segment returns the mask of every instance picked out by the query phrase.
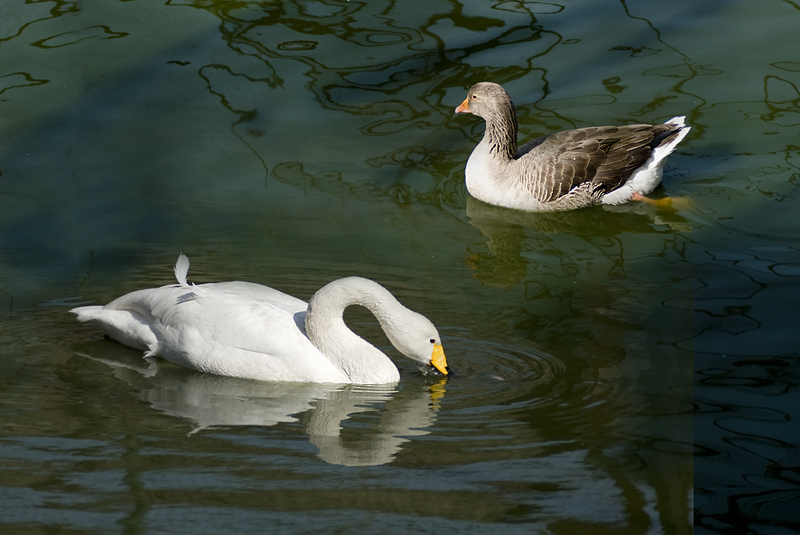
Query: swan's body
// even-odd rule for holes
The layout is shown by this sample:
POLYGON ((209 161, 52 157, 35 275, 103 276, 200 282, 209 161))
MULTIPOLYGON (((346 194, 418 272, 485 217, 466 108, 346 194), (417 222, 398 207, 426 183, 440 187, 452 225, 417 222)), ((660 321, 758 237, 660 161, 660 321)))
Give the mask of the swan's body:
POLYGON ((208 373, 268 381, 327 383, 383 384, 397 382, 400 377, 397 367, 385 354, 347 328, 343 320, 343 310, 350 305, 362 305, 371 310, 395 347, 411 359, 437 369, 444 374, 449 373, 438 333, 429 319, 401 305, 389 291, 372 281, 357 277, 350 277, 331 282, 316 292, 308 303, 268 287, 248 282, 228 282, 191 285, 186 283, 189 261, 181 254, 175 268, 178 284, 136 291, 120 297, 104 306, 89 306, 72 309, 80 321, 96 321, 110 337, 126 345, 146 351, 146 357, 158 356, 177 364, 208 373))
POLYGON ((472 113, 486 120, 486 130, 482 140, 470 155, 466 168, 466 186, 472 196, 490 204, 527 211, 567 210, 595 204, 620 204, 650 193, 660 184, 664 161, 691 129, 684 124, 684 117, 676 117, 660 125, 637 125, 592 127, 565 131, 542 137, 517 147, 517 124, 515 108, 508 94, 498 84, 484 82, 474 85, 461 105, 456 108, 456 113, 472 113))

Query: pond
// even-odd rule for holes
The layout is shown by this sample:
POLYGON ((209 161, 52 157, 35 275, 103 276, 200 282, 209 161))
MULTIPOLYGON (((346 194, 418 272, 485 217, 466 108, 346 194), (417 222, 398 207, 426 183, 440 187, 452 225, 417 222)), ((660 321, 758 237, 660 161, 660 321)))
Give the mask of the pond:
POLYGON ((0 41, 0 519, 3 533, 203 533, 275 531, 297 533, 359 532, 668 533, 799 530, 797 476, 800 465, 797 311, 800 287, 800 223, 795 212, 800 180, 800 62, 794 52, 800 8, 794 1, 712 3, 603 1, 509 2, 282 0, 258 3, 210 1, 3 1, 0 41), (278 384, 218 377, 143 358, 68 313, 77 304, 103 304, 128 291, 174 282, 172 267, 181 251, 191 259, 190 282, 244 280, 266 284, 305 300, 328 281, 353 274, 373 279, 438 326, 453 377, 425 376, 392 348, 372 315, 349 308, 345 318, 355 330, 394 357, 403 378, 395 385, 375 387, 278 384), (471 85, 484 79, 502 84, 517 104, 521 140, 584 125, 655 123, 683 114, 693 130, 668 160, 657 204, 639 203, 558 213, 526 213, 489 206, 468 196, 464 183, 464 163, 484 131, 482 119, 453 113, 471 85))

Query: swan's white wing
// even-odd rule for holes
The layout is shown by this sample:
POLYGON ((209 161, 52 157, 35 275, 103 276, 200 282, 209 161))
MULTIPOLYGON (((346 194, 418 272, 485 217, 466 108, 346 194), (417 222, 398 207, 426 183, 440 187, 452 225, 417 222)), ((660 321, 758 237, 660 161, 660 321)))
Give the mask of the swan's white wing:
POLYGON ((254 283, 238 281, 211 283, 201 285, 200 288, 218 289, 229 295, 235 295, 267 302, 290 313, 294 314, 300 312, 304 313, 307 308, 307 303, 297 298, 270 287, 254 283))
POLYGON ((130 315, 130 323, 140 331, 144 325, 153 334, 141 343, 130 343, 130 337, 119 341, 135 347, 148 346, 150 355, 157 355, 181 365, 215 374, 275 381, 348 382, 347 377, 330 363, 297 326, 296 316, 304 314, 306 303, 266 287, 248 283, 219 283, 202 285, 196 290, 179 286, 169 286, 132 292, 113 301, 90 318, 100 323, 114 339, 119 327, 107 329, 108 317, 118 321, 121 314, 130 315))

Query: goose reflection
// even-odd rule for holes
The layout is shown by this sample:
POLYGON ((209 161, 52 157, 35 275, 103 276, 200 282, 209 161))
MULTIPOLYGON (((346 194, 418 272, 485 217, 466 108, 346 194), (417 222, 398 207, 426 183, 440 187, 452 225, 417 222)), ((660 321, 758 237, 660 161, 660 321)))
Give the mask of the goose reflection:
POLYGON ((302 422, 311 443, 319 449, 318 456, 327 463, 349 466, 383 465, 392 462, 405 443, 415 436, 427 435, 435 421, 440 399, 444 396, 446 379, 437 379, 436 383, 393 385, 350 385, 264 382, 205 374, 172 365, 164 361, 143 360, 139 354, 125 355, 128 351, 106 341, 86 343, 75 350, 76 354, 110 365, 116 377, 128 383, 156 410, 188 421, 193 424, 192 434, 214 427, 249 426, 269 427, 281 423, 302 422), (352 416, 374 412, 374 422, 366 426, 342 426, 352 416))
POLYGON ((527 212, 494 206, 468 196, 466 200, 466 212, 470 224, 479 230, 487 239, 488 253, 474 253, 466 258, 465 263, 474 270, 474 277, 486 286, 511 287, 521 282, 527 275, 530 261, 523 256, 523 247, 529 230, 545 234, 568 234, 580 236, 613 235, 624 233, 634 233, 638 234, 679 231, 686 232, 691 230, 689 222, 677 212, 684 203, 683 199, 665 199, 661 201, 629 203, 625 205, 599 208, 591 208, 562 212, 527 212))

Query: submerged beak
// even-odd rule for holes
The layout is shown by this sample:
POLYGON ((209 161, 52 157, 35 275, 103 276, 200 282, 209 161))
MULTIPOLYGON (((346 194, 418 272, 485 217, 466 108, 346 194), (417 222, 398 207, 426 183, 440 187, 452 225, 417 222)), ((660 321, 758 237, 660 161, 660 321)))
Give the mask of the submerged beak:
POLYGON ((434 344, 434 346, 431 358, 430 365, 436 369, 444 375, 448 375, 450 373, 450 369, 447 365, 445 355, 441 344, 434 344))
POLYGON ((471 113, 469 106, 468 98, 467 98, 455 109, 455 113, 471 113))

